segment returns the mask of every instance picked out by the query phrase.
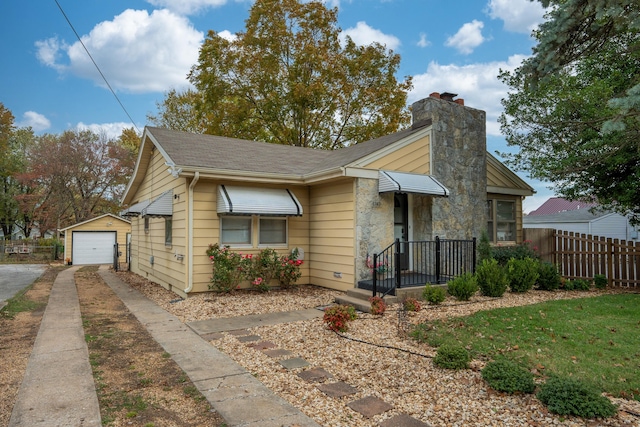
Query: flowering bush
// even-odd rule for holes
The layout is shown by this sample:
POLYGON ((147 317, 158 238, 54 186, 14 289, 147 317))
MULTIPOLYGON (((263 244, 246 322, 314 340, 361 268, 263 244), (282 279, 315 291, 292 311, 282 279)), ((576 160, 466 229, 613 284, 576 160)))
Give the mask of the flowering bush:
POLYGON ((383 298, 378 296, 373 296, 375 297, 370 297, 369 300, 371 304, 371 313, 375 315, 383 315, 386 310, 387 307, 385 302, 383 298))
POLYGON ((228 292, 239 287, 240 282, 247 280, 255 287, 264 292, 268 291, 272 279, 278 279, 283 286, 292 286, 301 276, 300 267, 304 262, 297 259, 298 255, 297 249, 288 255, 279 256, 275 250, 269 248, 263 249, 258 255, 236 253, 230 250, 228 246, 221 246, 216 243, 208 246, 207 253, 213 266, 213 272, 209 288, 224 292, 228 292))
POLYGON ((245 271, 251 259, 243 256, 235 252, 230 251, 228 246, 221 246, 217 243, 209 246, 206 252, 210 259, 212 264, 213 273, 210 282, 209 288, 224 292, 229 292, 238 287, 240 283, 245 277, 245 271))
POLYGON ((404 310, 412 312, 417 312, 421 310, 421 305, 419 301, 415 298, 409 297, 403 301, 403 306, 404 310))
POLYGON ((336 305, 326 308, 324 311, 323 322, 327 324, 328 328, 336 332, 346 332, 348 329, 348 322, 356 319, 357 315, 354 307, 347 305, 336 305))
POLYGON ((279 261, 280 265, 279 266, 278 279, 281 285, 285 287, 292 286, 301 276, 300 266, 303 264, 303 261, 298 259, 298 253, 297 249, 294 249, 291 254, 282 256, 279 261))
POLYGON ((386 258, 382 259, 378 259, 375 266, 372 264, 374 264, 371 256, 367 254, 366 262, 365 262, 367 267, 373 272, 380 274, 386 273, 388 271, 389 267, 388 259, 386 258))

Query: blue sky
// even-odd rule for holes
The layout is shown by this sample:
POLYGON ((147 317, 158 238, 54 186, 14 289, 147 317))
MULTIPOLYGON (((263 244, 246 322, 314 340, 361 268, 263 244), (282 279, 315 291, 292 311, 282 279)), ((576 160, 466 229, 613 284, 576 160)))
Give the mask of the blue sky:
MULTIPOLYGON (((4 60, 0 70, 0 102, 14 114, 17 126, 31 126, 37 134, 62 132, 68 129, 83 127, 117 136, 123 127, 135 126, 141 131, 147 123, 147 115, 157 113, 156 105, 171 88, 182 89, 187 87, 186 75, 197 60, 198 50, 208 30, 213 30, 228 38, 243 30, 252 0, 57 0, 125 108, 126 113, 106 85, 54 0, 6 1, 0 19, 0 55, 4 60)), ((436 92, 454 92, 465 100, 465 105, 487 111, 487 147, 490 152, 510 151, 500 133, 497 119, 502 109, 500 101, 508 91, 497 77, 499 70, 513 70, 531 53, 534 41, 529 34, 543 19, 544 12, 538 2, 526 0, 326 0, 327 6, 339 8, 338 19, 340 28, 359 45, 379 41, 402 57, 398 78, 413 75, 414 88, 409 95, 409 104, 436 92)), ((520 174, 538 193, 524 201, 525 212, 533 210, 554 193, 546 185, 520 174)))

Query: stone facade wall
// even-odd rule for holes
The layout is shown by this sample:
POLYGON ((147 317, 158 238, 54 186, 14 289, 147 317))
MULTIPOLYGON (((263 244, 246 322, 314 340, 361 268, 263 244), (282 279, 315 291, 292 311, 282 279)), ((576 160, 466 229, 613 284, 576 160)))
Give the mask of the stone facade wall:
POLYGON ((426 119, 431 119, 433 128, 431 143, 432 175, 448 188, 450 196, 446 198, 433 198, 432 215, 432 235, 450 239, 464 239, 479 238, 482 232, 487 226, 487 211, 486 202, 487 198, 486 143, 486 113, 448 100, 429 97, 412 104, 413 123, 426 119))
POLYGON ((394 204, 393 193, 378 194, 378 179, 357 178, 355 183, 356 189, 356 248, 355 271, 356 281, 370 279, 372 274, 366 266, 367 255, 372 255, 379 252, 393 242, 394 238, 393 225, 393 218, 394 204))

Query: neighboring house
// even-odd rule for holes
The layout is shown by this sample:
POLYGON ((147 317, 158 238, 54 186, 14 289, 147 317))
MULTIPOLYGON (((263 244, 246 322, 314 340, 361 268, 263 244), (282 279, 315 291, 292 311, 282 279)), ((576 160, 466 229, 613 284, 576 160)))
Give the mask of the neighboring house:
MULTIPOLYGON (((50 238, 55 238, 55 233, 49 230, 45 231, 44 235, 42 235, 38 227, 33 227, 30 232, 29 239, 50 238)), ((21 228, 16 224, 14 224, 13 229, 10 240, 23 240, 26 238, 21 228)), ((4 239, 4 233, 0 229, 0 239, 4 239)))
POLYGON ((114 245, 118 243, 120 252, 119 261, 124 261, 128 236, 131 232, 131 222, 120 217, 110 214, 105 214, 98 217, 61 229, 64 234, 64 259, 69 260, 75 265, 114 264, 114 245))
POLYGON ((569 211, 584 209, 588 210, 589 209, 597 206, 597 204, 593 202, 577 201, 572 201, 559 197, 551 197, 547 200, 535 210, 527 214, 530 216, 546 215, 569 211))
POLYGON ((325 151, 207 135, 192 134, 151 127, 145 128, 134 173, 123 196, 123 205, 130 206, 120 214, 132 218, 131 270, 183 296, 208 290, 212 267, 205 251, 210 243, 218 243, 244 253, 256 253, 267 246, 285 254, 297 247, 303 256, 302 276, 298 283, 307 283, 345 291, 372 274, 366 265, 367 255, 383 250, 397 238, 408 241, 479 238, 483 230, 489 229, 493 240, 516 243, 522 242, 522 199, 534 190, 486 151, 486 117, 483 111, 464 106, 462 101, 447 93, 435 95, 412 104, 413 124, 409 129, 334 151, 325 151))
POLYGON ((568 210, 560 212, 543 215, 528 215, 524 217, 524 228, 546 228, 608 238, 630 241, 638 240, 639 236, 638 228, 631 225, 626 217, 617 213, 593 210, 583 205, 580 209, 568 210))

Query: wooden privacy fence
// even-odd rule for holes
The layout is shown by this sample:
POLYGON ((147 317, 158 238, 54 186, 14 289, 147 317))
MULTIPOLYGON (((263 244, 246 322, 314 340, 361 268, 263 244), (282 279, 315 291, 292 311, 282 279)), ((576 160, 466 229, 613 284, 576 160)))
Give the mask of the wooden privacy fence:
POLYGON ((541 259, 551 262, 557 265, 562 276, 571 279, 590 279, 599 274, 606 276, 608 280, 609 286, 630 287, 640 287, 640 242, 634 242, 550 229, 530 229, 524 229, 525 240, 530 241, 533 246, 537 246, 541 259))

